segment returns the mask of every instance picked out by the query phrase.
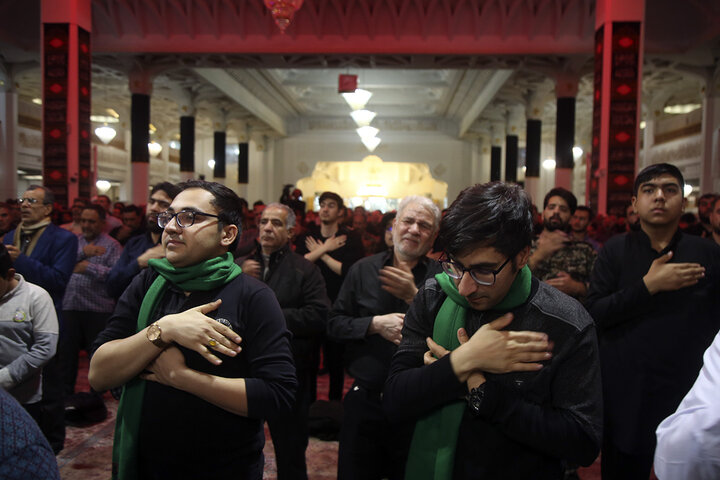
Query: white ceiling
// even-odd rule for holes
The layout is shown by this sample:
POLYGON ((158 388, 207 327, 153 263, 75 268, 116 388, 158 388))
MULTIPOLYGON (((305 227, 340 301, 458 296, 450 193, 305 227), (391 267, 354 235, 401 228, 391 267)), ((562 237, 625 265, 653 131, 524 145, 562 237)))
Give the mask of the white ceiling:
MULTIPOLYGON (((161 141, 178 137, 180 116, 195 108, 197 138, 208 138, 225 123, 231 139, 249 134, 276 138, 300 133, 314 125, 340 130, 354 128, 349 108, 337 92, 338 74, 357 73, 360 87, 374 92, 367 108, 378 113, 373 125, 385 130, 434 129, 456 138, 471 139, 489 135, 492 126, 537 105, 543 122, 543 135, 548 142, 555 138, 555 77, 567 73, 580 80, 576 108, 576 143, 589 143, 592 112, 592 43, 595 0, 492 0, 467 3, 483 7, 473 13, 477 25, 493 26, 501 48, 506 48, 520 31, 524 35, 515 51, 495 54, 374 54, 254 53, 246 51, 264 34, 271 49, 292 39, 293 33, 279 39, 260 0, 198 0, 192 3, 169 0, 93 0, 93 113, 103 113, 110 107, 120 113, 122 125, 129 127, 130 94, 127 83, 130 72, 144 71, 153 77, 151 120, 161 141), (177 52, 171 49, 174 34, 206 46, 203 51, 177 52), (226 14, 238 19, 255 16, 262 27, 226 24, 226 14), (563 53, 547 54, 532 52, 533 41, 557 47, 563 53), (222 42, 226 31, 243 37, 249 45, 222 42), (155 40, 167 53, 147 53, 155 40), (519 21, 496 24, 496 18, 513 19, 513 11, 519 21), (493 16, 494 8, 503 13, 500 17, 493 16)), ((646 0, 646 51, 643 75, 643 101, 654 101, 653 108, 667 104, 701 102, 706 84, 718 89, 718 59, 720 55, 720 2, 705 0, 646 0)), ((39 41, 40 1, 0 0, 0 72, 25 101, 40 96, 39 41)), ((361 0, 345 3, 327 0, 305 0, 305 12, 298 13, 297 38, 303 38, 304 24, 329 29, 342 41, 342 34, 350 40, 359 34, 352 28, 352 6, 377 21, 388 16, 399 25, 394 12, 382 14, 392 0, 378 0, 375 10, 361 10, 372 2, 361 0), (320 17, 332 15, 339 19, 338 27, 326 27, 320 17)), ((427 36, 435 23, 442 23, 442 7, 462 35, 464 3, 447 0, 432 2, 438 9, 424 9, 422 0, 405 0, 402 4, 409 11, 416 7, 421 11, 423 34, 427 36)), ((329 51, 336 51, 339 47, 329 40, 325 42, 329 51)), ((520 143, 524 142, 524 128, 519 129, 520 143)))

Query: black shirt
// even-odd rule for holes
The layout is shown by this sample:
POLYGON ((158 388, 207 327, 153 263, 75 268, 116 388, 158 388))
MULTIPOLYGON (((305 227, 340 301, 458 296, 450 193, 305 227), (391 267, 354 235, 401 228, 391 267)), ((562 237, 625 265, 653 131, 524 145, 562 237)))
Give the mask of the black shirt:
MULTIPOLYGON (((377 334, 366 336, 373 316, 394 313, 405 313, 409 305, 404 301, 383 290, 379 277, 380 268, 393 265, 393 251, 389 250, 360 260, 351 269, 333 306, 328 323, 328 334, 331 339, 347 343, 346 354, 346 362, 348 373, 361 385, 370 390, 380 391, 385 382, 392 357, 396 349, 396 345, 377 334)), ((420 287, 426 278, 440 272, 440 265, 435 261, 423 256, 412 270, 416 286, 420 287)))
MULTIPOLYGON (((217 310, 207 316, 227 319, 242 339, 242 352, 234 358, 215 353, 224 362, 216 367, 194 351, 179 346, 189 367, 198 371, 229 378, 246 378, 248 417, 234 414, 189 393, 152 381, 146 383, 138 442, 141 464, 152 465, 152 469, 164 468, 168 478, 207 478, 211 467, 213 477, 238 478, 237 464, 230 464, 229 457, 243 458, 248 466, 261 457, 264 443, 263 419, 289 411, 293 402, 296 382, 285 321, 274 294, 267 286, 247 275, 240 275, 221 288, 208 292, 193 292, 187 298, 182 290, 172 286, 166 290, 150 322, 220 298, 224 301, 217 310), (172 476, 179 471, 181 476, 172 476)), ((137 319, 142 299, 158 273, 150 267, 137 276, 120 298, 106 328, 96 339, 96 348, 107 341, 129 337, 136 333, 137 319)))
MULTIPOLYGON (((328 267, 326 263, 320 259, 316 260, 315 264, 319 267, 322 275, 325 281, 328 296, 331 302, 334 302, 337 297, 344 279, 349 271, 352 265, 364 256, 364 248, 360 237, 355 233, 341 226, 336 233, 335 236, 347 235, 347 240, 345 245, 329 253, 330 257, 340 262, 342 265, 341 275, 337 274, 328 267)), ((320 241, 325 242, 329 237, 323 237, 318 226, 309 230, 306 234, 299 236, 295 243, 296 247, 296 253, 304 256, 309 251, 305 244, 305 240, 308 236, 320 241)))
POLYGON ((616 236, 610 239, 600 252, 592 273, 586 305, 598 326, 602 366, 607 432, 618 447, 629 453, 650 453, 655 446, 655 430, 660 421, 673 412, 692 385, 702 366, 702 355, 720 328, 720 247, 709 240, 677 232, 667 247, 661 252, 654 251, 647 235, 641 230, 616 236), (650 294, 642 279, 654 260, 670 251, 674 252, 670 263, 698 263, 706 268, 705 275, 697 284, 679 290, 650 294))

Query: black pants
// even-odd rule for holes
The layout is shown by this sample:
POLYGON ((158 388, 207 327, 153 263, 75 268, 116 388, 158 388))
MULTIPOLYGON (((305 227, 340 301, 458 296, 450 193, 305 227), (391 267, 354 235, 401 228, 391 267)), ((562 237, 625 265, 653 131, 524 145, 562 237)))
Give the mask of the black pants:
POLYGON ((340 434, 338 466, 338 480, 378 480, 386 478, 393 480, 400 480, 404 478, 404 473, 412 428, 407 424, 393 424, 388 420, 381 409, 380 392, 371 392, 355 383, 345 396, 343 422, 340 434))
POLYGON ((344 357, 345 345, 341 343, 325 338, 324 343, 324 364, 328 371, 329 377, 329 390, 328 394, 329 400, 341 401, 344 387, 344 357))
POLYGON ((78 370, 78 355, 81 350, 85 350, 89 356, 93 344, 97 336, 105 327, 108 319, 112 312, 99 312, 64 310, 63 315, 63 322, 62 331, 60 336, 59 349, 62 360, 62 375, 65 395, 70 396, 74 394, 78 370))
POLYGON ((609 437, 608 432, 605 432, 604 437, 601 454, 601 476, 602 480, 649 480, 654 458, 654 452, 639 454, 630 454, 619 450, 609 437))
POLYGON ((278 480, 307 480, 306 451, 308 444, 308 413, 312 398, 312 387, 316 380, 317 371, 314 367, 297 370, 298 387, 295 403, 291 413, 267 421, 275 451, 278 480))
POLYGON ((24 406, 37 423, 56 455, 63 449, 65 437, 64 404, 63 385, 60 361, 57 354, 43 367, 42 376, 42 398, 39 402, 24 406))

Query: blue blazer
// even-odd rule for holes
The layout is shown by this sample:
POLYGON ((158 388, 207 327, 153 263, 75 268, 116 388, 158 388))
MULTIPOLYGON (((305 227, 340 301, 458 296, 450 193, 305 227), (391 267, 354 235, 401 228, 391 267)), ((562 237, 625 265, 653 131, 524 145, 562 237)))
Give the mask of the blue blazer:
MULTIPOLYGON (((51 295, 57 313, 61 312, 64 293, 76 263, 78 243, 76 235, 51 223, 47 227, 38 240, 30 256, 21 253, 14 263, 14 267, 27 281, 35 284, 45 289, 51 295)), ((15 229, 6 234, 3 239, 3 243, 7 245, 13 244, 15 229)))

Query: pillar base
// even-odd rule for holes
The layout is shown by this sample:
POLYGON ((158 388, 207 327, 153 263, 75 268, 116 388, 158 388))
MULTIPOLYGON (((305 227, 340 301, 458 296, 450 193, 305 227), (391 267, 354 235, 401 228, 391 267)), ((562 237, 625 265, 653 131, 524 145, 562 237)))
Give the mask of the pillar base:
POLYGON ((561 187, 566 189, 572 191, 573 175, 573 168, 555 168, 555 187, 561 187))
POLYGON ((147 203, 149 191, 149 163, 141 162, 134 162, 131 164, 132 180, 132 203, 136 205, 142 205, 147 203))

